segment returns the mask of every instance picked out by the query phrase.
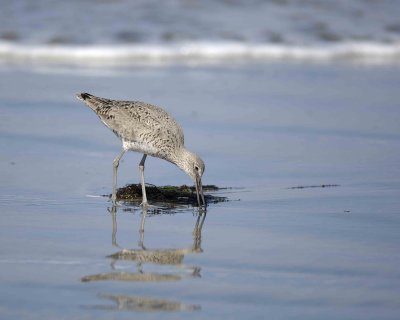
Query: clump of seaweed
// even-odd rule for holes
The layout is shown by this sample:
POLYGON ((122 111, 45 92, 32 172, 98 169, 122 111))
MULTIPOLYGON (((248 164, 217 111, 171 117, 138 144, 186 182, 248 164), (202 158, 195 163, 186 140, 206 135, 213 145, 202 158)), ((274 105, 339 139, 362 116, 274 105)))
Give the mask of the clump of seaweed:
MULTIPOLYGON (((170 204, 175 205, 190 205, 197 206, 197 198, 194 186, 189 186, 185 185, 179 186, 173 186, 169 185, 165 186, 157 186, 150 184, 146 184, 146 194, 149 202, 170 204)), ((117 200, 121 200, 127 202, 140 203, 142 200, 142 191, 141 184, 130 184, 118 189, 116 194, 117 200)), ((205 199, 207 203, 216 203, 228 201, 227 197, 219 196, 211 194, 212 192, 216 192, 222 189, 214 185, 204 185, 203 188, 205 199)))
POLYGON ((341 185, 335 184, 324 184, 320 185, 304 185, 286 188, 289 189, 299 189, 316 188, 325 188, 334 187, 338 187, 341 185))

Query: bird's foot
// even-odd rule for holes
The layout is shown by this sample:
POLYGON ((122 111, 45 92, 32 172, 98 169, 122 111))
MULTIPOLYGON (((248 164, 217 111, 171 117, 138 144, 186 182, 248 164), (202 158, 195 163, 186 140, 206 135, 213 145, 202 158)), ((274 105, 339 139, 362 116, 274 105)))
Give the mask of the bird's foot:
POLYGON ((144 209, 146 209, 150 207, 150 206, 147 201, 143 201, 139 206, 143 208, 144 209))
POLYGON ((117 210, 117 208, 121 207, 121 204, 119 204, 116 202, 112 202, 111 205, 112 210, 115 211, 117 210))
POLYGON ((147 202, 142 202, 139 206, 141 207, 143 211, 146 211, 150 209, 154 209, 159 208, 155 205, 152 205, 147 202))
POLYGON ((112 207, 108 207, 107 210, 110 214, 116 214, 118 209, 118 206, 113 204, 112 207))
POLYGON ((205 206, 198 206, 200 207, 196 207, 197 211, 199 215, 205 214, 207 211, 207 207, 205 206))
POLYGON ((112 195, 111 198, 111 202, 113 206, 117 206, 117 200, 115 195, 112 195))

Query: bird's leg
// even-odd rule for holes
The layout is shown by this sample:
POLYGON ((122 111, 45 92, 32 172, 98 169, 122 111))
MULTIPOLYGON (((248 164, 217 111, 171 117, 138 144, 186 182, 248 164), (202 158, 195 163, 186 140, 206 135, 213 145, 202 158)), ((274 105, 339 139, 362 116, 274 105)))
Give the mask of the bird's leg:
POLYGON ((123 149, 119 155, 114 159, 113 164, 113 172, 112 191, 112 200, 114 206, 116 203, 116 195, 117 177, 117 173, 120 159, 122 158, 126 151, 126 150, 123 149))
POLYGON ((117 217, 116 219, 117 213, 117 206, 115 206, 113 205, 111 209, 108 209, 112 216, 112 245, 116 247, 120 248, 117 242, 117 236, 116 238, 117 232, 117 217))
POLYGON ((141 177, 142 193, 142 201, 141 205, 144 207, 148 205, 146 193, 145 183, 144 176, 144 164, 147 156, 148 155, 144 154, 139 165, 139 169, 141 177))

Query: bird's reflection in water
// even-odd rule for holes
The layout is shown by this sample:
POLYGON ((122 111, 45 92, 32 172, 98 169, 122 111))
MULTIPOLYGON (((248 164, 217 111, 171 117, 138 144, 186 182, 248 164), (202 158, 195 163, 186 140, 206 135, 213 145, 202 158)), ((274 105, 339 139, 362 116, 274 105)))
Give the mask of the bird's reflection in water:
MULTIPOLYGON (((184 248, 158 249, 147 249, 144 243, 145 227, 145 222, 148 212, 143 208, 139 232, 139 249, 129 249, 121 247, 118 243, 117 238, 117 207, 113 206, 110 211, 112 218, 112 245, 120 250, 108 256, 111 260, 110 266, 111 272, 88 275, 81 278, 81 282, 108 281, 147 282, 165 282, 178 281, 184 278, 200 277, 200 272, 201 268, 197 266, 188 266, 183 263, 184 258, 186 254, 194 254, 202 252, 201 245, 201 232, 206 216, 206 212, 200 212, 196 219, 193 232, 193 245, 184 248), (123 261, 126 263, 133 262, 135 271, 122 271, 116 266, 119 261, 123 261), (151 272, 145 272, 142 268, 146 265, 151 265, 151 272), (164 272, 154 272, 158 268, 162 269, 164 272)), ((115 294, 102 294, 97 295, 103 299, 107 299, 115 302, 115 306, 110 305, 96 306, 96 308, 103 309, 144 311, 156 310, 175 311, 184 311, 197 310, 201 306, 183 304, 179 302, 156 299, 138 296, 131 296, 115 294)))
POLYGON ((136 296, 119 295, 107 294, 99 294, 98 297, 102 299, 106 299, 110 301, 114 302, 114 305, 99 305, 95 306, 96 309, 107 310, 114 310, 137 311, 145 312, 152 311, 193 311, 201 309, 199 305, 185 304, 179 302, 166 300, 162 299, 156 299, 144 297, 136 296))

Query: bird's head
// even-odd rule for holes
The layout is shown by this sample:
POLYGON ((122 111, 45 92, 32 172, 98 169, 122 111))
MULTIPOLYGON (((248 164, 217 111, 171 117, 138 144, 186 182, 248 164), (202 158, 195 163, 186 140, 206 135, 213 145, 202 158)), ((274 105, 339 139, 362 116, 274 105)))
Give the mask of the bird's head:
POLYGON ((189 151, 185 150, 184 151, 178 163, 177 163, 180 168, 191 177, 195 185, 196 189, 198 203, 200 208, 202 205, 199 199, 201 199, 205 209, 206 205, 202 188, 202 183, 201 179, 203 174, 205 170, 205 166, 203 160, 197 155, 189 151))
POLYGON ((193 153, 189 152, 188 151, 186 158, 186 164, 184 170, 192 179, 194 181, 196 181, 196 179, 201 179, 205 169, 205 166, 203 160, 197 155, 193 153))

